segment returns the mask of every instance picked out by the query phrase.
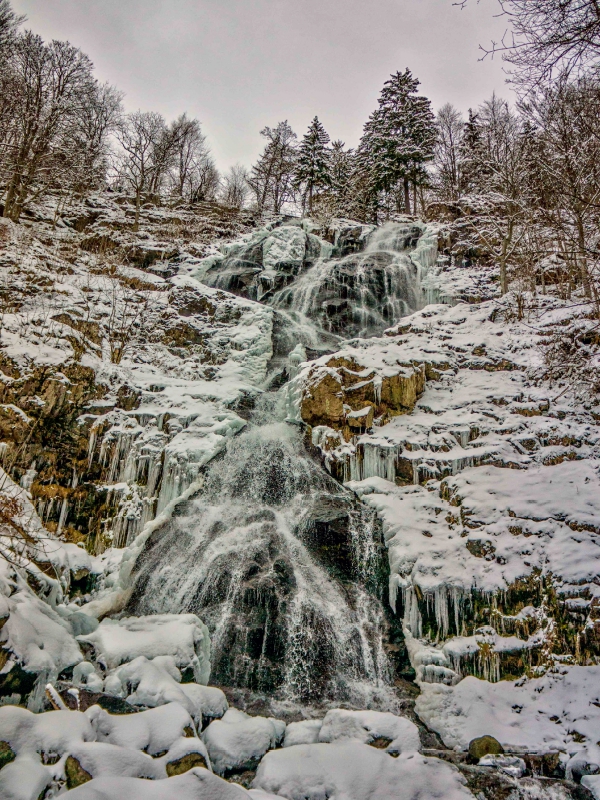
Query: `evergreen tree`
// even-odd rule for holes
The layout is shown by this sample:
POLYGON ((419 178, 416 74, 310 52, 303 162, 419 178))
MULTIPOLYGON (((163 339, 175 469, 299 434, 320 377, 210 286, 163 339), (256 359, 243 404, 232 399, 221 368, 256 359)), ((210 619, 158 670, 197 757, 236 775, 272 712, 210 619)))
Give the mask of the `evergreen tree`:
POLYGON ((461 176, 461 192, 468 193, 477 190, 478 183, 482 177, 481 172, 483 168, 482 159, 482 126, 477 112, 469 108, 468 119, 464 126, 463 136, 460 145, 459 155, 461 176))
POLYGON ((410 214, 410 185, 417 186, 426 180, 425 163, 433 158, 436 133, 434 117, 429 99, 416 94, 420 82, 406 69, 403 73, 398 72, 385 83, 379 101, 379 106, 366 123, 359 148, 359 161, 363 172, 371 175, 374 190, 396 198, 396 208, 401 210, 403 200, 404 210, 410 214))
POLYGON ((333 197, 334 212, 336 216, 346 216, 350 214, 352 195, 352 181, 354 165, 353 163, 354 157, 352 150, 345 150, 345 143, 339 139, 331 143, 330 161, 331 191, 333 197))
POLYGON ((308 211, 312 212, 313 195, 315 190, 327 188, 331 185, 330 158, 328 147, 330 138, 316 115, 300 143, 294 179, 294 186, 298 189, 304 187, 303 198, 308 197, 308 211))

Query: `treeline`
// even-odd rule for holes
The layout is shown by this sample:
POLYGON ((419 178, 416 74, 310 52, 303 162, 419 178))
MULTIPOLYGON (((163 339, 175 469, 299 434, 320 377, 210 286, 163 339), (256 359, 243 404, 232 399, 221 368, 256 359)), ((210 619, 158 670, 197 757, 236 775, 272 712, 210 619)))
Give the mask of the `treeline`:
POLYGON ((23 20, 15 15, 8 0, 0 0, 0 195, 3 215, 17 222, 27 205, 51 191, 58 192, 65 202, 74 195, 82 195, 108 184, 125 189, 134 195, 138 211, 144 201, 169 194, 179 196, 190 202, 215 199, 222 183, 198 121, 183 115, 169 125, 160 114, 152 112, 123 113, 121 93, 113 87, 99 82, 94 76, 92 63, 86 55, 68 42, 54 41, 47 43, 30 31, 19 31, 23 20))

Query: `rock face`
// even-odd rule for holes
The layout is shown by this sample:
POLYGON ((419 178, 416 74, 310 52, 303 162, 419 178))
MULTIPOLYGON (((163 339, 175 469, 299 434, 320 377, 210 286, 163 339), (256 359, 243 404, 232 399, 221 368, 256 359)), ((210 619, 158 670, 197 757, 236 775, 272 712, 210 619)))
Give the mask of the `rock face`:
POLYGON ((203 278, 208 284, 254 300, 263 300, 292 281, 303 271, 314 265, 321 255, 331 252, 329 244, 306 230, 296 221, 277 227, 269 225, 248 237, 246 242, 238 243, 224 249, 224 257, 206 263, 206 267, 201 267, 203 278))
POLYGON ((372 427, 375 419, 380 426, 392 417, 410 412, 425 388, 425 365, 414 365, 399 366, 394 374, 383 374, 380 370, 370 369, 343 355, 339 355, 327 360, 324 365, 311 368, 303 377, 303 385, 300 414, 303 421, 312 427, 323 426, 342 431, 345 439, 349 440, 352 434, 363 432, 372 427))

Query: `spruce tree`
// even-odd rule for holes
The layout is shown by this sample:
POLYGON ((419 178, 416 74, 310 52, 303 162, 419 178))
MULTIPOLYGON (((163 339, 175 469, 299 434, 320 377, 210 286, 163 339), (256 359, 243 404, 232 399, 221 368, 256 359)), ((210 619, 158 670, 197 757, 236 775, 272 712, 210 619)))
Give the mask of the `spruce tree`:
POLYGON ((330 187, 334 200, 334 207, 336 216, 346 216, 350 214, 352 192, 353 162, 354 156, 352 150, 345 150, 345 143, 339 139, 331 143, 330 162, 330 170, 331 182, 330 187))
POLYGON ((376 190, 397 197, 396 206, 400 210, 403 199, 404 210, 410 214, 410 184, 416 187, 426 179, 424 164, 433 158, 436 135, 435 121, 430 102, 427 98, 416 94, 420 83, 407 68, 403 73, 398 72, 385 83, 379 101, 379 106, 366 123, 359 150, 359 160, 363 169, 370 173, 376 190))
POLYGON ((316 115, 299 145, 298 157, 294 179, 294 187, 303 190, 304 201, 308 196, 308 211, 312 213, 312 202, 315 189, 323 189, 331 186, 330 159, 330 153, 328 149, 330 138, 316 115))

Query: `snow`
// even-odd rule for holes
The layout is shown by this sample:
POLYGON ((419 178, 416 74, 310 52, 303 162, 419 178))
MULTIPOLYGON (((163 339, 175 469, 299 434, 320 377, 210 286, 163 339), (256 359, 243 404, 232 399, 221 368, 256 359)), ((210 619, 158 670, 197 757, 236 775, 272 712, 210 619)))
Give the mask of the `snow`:
POLYGON ((90 715, 76 711, 54 711, 40 714, 36 714, 18 706, 1 706, 0 711, 0 729, 3 741, 6 741, 17 755, 43 752, 63 755, 73 742, 94 742, 95 734, 90 715))
MULTIPOLYGON (((489 466, 466 469, 458 476, 420 486, 399 487, 380 478, 348 483, 382 518, 391 567, 390 601, 393 607, 400 589, 405 612, 410 615, 411 597, 415 587, 434 601, 443 636, 448 629, 447 602, 453 590, 459 598, 475 588, 483 592, 503 590, 519 578, 529 575, 536 569, 552 574, 565 583, 579 584, 594 581, 600 550, 596 530, 600 516, 600 482, 596 467, 589 461, 567 461, 551 466, 533 466, 526 471, 505 469, 489 466), (470 541, 489 542, 493 547, 494 559, 477 558, 466 546, 470 541)), ((418 636, 420 632, 420 617, 412 618, 411 630, 418 636)))
POLYGON ((52 779, 51 771, 46 768, 34 757, 30 755, 23 755, 7 765, 0 772, 0 797, 4 800, 38 800, 52 779))
POLYGON ((260 759, 270 749, 276 746, 282 741, 285 731, 285 723, 274 718, 252 717, 242 711, 230 708, 221 719, 213 721, 202 733, 202 738, 207 747, 214 770, 221 775, 231 769, 242 768, 245 764, 260 759))
POLYGON ((185 735, 185 729, 189 728, 193 731, 193 722, 187 711, 176 702, 135 714, 111 715, 96 705, 86 712, 91 719, 95 729, 97 741, 117 745, 121 747, 130 747, 147 752, 151 755, 157 755, 166 752, 174 743, 185 735))
POLYGON ((311 744, 319 742, 319 734, 324 720, 316 719, 318 720, 305 720, 289 723, 286 728, 284 741, 282 747, 288 747, 301 744, 311 744))
POLYGON ((116 696, 123 697, 133 705, 141 705, 149 707, 156 707, 175 701, 185 708, 194 719, 197 725, 201 725, 204 717, 214 718, 223 716, 228 706, 224 693, 219 689, 193 683, 181 684, 181 673, 177 666, 175 659, 171 656, 157 656, 151 660, 142 655, 132 661, 119 667, 108 674, 104 682, 104 691, 116 696))
POLYGON ((491 735, 500 741, 506 749, 520 748, 543 752, 551 750, 562 751, 571 755, 579 753, 593 763, 600 764, 600 747, 598 743, 600 728, 600 666, 570 666, 556 669, 539 678, 491 683, 469 675, 454 687, 424 683, 416 703, 416 710, 423 721, 440 735, 447 746, 466 749, 470 740, 483 735, 491 735))
POLYGON ((596 800, 600 800, 600 775, 589 775, 582 777, 581 782, 582 785, 589 790, 595 799, 596 800))
POLYGON ((105 775, 111 776, 144 778, 153 780, 167 778, 167 773, 162 759, 154 759, 149 755, 131 747, 118 746, 103 742, 91 742, 72 746, 69 750, 69 755, 73 757, 79 762, 80 766, 94 778, 105 775))
POLYGON ((205 769, 196 768, 181 775, 159 781, 150 781, 134 778, 101 777, 88 782, 68 792, 69 800, 113 800, 120 798, 131 800, 193 800, 248 800, 248 793, 240 787, 225 781, 205 769))
POLYGON ((332 742, 342 740, 349 740, 358 741, 367 744, 378 738, 383 738, 391 740, 384 750, 389 753, 403 753, 419 751, 421 746, 418 729, 416 725, 407 718, 398 716, 391 713, 372 711, 356 711, 341 709, 329 710, 323 720, 318 736, 318 742, 332 742))
POLYGON ((210 639, 208 630, 204 624, 195 614, 164 614, 147 617, 128 617, 117 620, 105 618, 93 633, 79 637, 79 641, 94 645, 97 661, 103 665, 105 669, 113 669, 140 656, 152 659, 158 656, 172 656, 177 667, 192 667, 197 681, 206 684, 210 673, 210 639))
POLYGON ((414 752, 394 758, 382 751, 357 742, 337 742, 330 744, 314 744, 298 745, 269 752, 262 760, 252 787, 283 796, 291 800, 325 800, 436 800, 465 800, 472 797, 457 769, 441 760, 426 758, 414 752))

